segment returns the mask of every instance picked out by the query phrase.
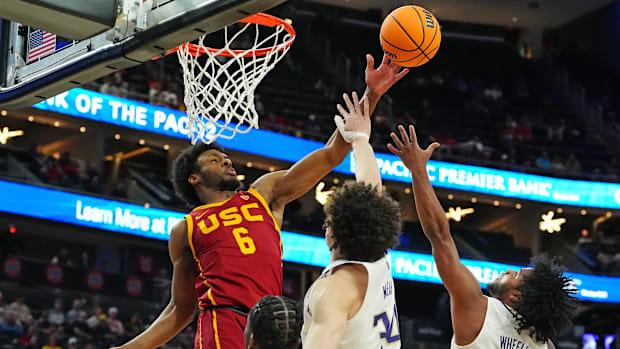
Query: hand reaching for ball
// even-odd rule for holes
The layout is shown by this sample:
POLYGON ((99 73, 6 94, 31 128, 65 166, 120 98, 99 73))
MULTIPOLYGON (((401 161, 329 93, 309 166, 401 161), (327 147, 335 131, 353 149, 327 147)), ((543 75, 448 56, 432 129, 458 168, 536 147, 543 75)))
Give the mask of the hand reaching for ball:
POLYGON ((374 69, 374 59, 372 55, 368 54, 366 55, 367 65, 365 75, 366 84, 373 92, 380 96, 389 90, 389 88, 405 76, 409 71, 409 69, 402 69, 402 67, 390 61, 388 57, 384 54, 382 61, 378 68, 374 69))

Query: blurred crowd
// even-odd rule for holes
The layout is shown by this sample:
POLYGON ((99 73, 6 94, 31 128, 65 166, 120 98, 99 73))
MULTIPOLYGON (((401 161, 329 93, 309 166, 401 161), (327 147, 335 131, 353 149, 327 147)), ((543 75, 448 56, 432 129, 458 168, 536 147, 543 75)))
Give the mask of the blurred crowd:
MULTIPOLYGON (((63 298, 55 298, 48 308, 35 309, 31 308, 22 295, 5 302, 0 291, 0 344, 0 348, 25 349, 107 349, 113 346, 121 344, 142 332, 150 322, 154 320, 154 314, 147 319, 139 314, 124 314, 115 306, 104 307, 97 296, 73 299, 69 307, 63 298)), ((193 347, 194 337, 194 331, 192 325, 187 328, 162 348, 171 349, 193 347)))
POLYGON ((582 230, 581 235, 578 240, 577 253, 580 258, 587 263, 596 271, 608 274, 620 274, 620 231, 619 227, 620 219, 613 217, 609 217, 603 216, 594 221, 592 232, 587 229, 582 230))
MULTIPOLYGON (((90 192, 99 193, 103 192, 103 179, 96 163, 86 164, 83 160, 74 158, 68 150, 61 153, 57 152, 46 156, 42 154, 40 147, 36 145, 32 147, 30 154, 35 161, 31 162, 30 170, 48 184, 78 189, 83 189, 90 192)), ((116 196, 121 193, 115 193, 116 196)))

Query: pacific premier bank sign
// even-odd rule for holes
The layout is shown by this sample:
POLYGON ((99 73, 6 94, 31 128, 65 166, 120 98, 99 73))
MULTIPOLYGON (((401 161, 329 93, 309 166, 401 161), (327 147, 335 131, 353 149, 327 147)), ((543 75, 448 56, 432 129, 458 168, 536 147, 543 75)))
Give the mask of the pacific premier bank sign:
MULTIPOLYGON (((436 161, 429 161, 427 169, 432 184, 437 187, 565 205, 614 209, 620 209, 620 184, 613 183, 581 181, 547 177, 502 170, 436 161)), ((37 108, 135 129, 189 140, 187 131, 188 117, 184 112, 108 95, 79 88, 76 88, 32 106, 37 108)), ((238 134, 232 139, 217 139, 225 148, 292 162, 296 162, 309 153, 323 146, 322 143, 262 130, 253 130, 246 134, 238 134)), ((376 153, 377 159, 383 179, 404 182, 412 181, 410 173, 399 159, 392 154, 376 153)), ((353 174, 355 165, 350 154, 342 164, 333 170, 346 174, 353 174)))
MULTIPOLYGON (((0 211, 20 215, 67 223, 104 230, 110 232, 127 234, 161 240, 169 240, 169 230, 183 218, 184 214, 179 212, 150 208, 122 202, 51 189, 0 180, 0 192, 9 200, 0 200, 0 211)), ((330 255, 324 239, 307 235, 282 231, 283 251, 283 261, 323 267, 329 264, 330 255)), ((395 250, 389 252, 392 275, 398 279, 437 284, 441 283, 432 255, 395 250)), ((579 292, 578 297, 583 300, 620 303, 620 278, 571 273, 579 292)), ((462 261, 483 287, 491 280, 509 268, 517 269, 522 267, 498 263, 463 259, 462 261)))

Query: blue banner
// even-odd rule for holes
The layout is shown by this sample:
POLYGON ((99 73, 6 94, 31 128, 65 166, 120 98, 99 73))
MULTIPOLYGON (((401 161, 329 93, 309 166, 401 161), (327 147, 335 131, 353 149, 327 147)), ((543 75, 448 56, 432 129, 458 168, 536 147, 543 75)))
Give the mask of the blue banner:
MULTIPOLYGON (((145 207, 126 203, 0 180, 0 191, 6 199, 0 201, 0 211, 21 215, 56 221, 161 240, 168 240, 169 232, 173 225, 183 218, 184 214, 177 212, 145 207)), ((282 231, 284 250, 283 257, 284 261, 322 267, 330 263, 330 254, 323 238, 282 231)), ((392 273, 395 278, 399 279, 430 283, 441 283, 434 261, 430 255, 395 250, 389 252, 391 263, 392 273)), ((575 280, 575 284, 579 290, 578 298, 590 301, 620 303, 620 278, 580 274, 570 274, 575 280)), ((483 287, 502 272, 509 268, 518 270, 521 266, 463 259, 462 261, 470 270, 483 287)))
MULTIPOLYGON (((480 167, 436 161, 429 161, 427 169, 432 184, 437 187, 564 205, 620 209, 620 184, 562 179, 480 167)), ((187 128, 188 119, 186 114, 180 111, 107 95, 78 88, 76 88, 33 106, 37 108, 136 129, 146 132, 152 132, 189 140, 187 128)), ((246 134, 238 134, 232 139, 217 139, 224 147, 243 152, 292 162, 296 162, 309 153, 323 146, 322 143, 262 130, 253 130, 246 134)), ((404 182, 411 182, 411 175, 398 157, 390 154, 376 153, 377 159, 383 179, 404 182)), ((346 174, 353 174, 355 164, 350 155, 334 171, 346 174)))

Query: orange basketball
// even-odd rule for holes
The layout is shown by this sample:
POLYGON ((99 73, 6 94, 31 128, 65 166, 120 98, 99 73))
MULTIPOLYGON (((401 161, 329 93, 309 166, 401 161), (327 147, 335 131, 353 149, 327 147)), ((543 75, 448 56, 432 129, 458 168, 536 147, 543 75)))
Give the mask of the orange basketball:
POLYGON ((384 51, 389 58, 394 62, 405 67, 415 67, 423 65, 435 56, 440 45, 441 39, 441 30, 438 22, 432 13, 421 7, 412 5, 408 5, 396 9, 389 14, 384 20, 381 26, 380 35, 380 41, 384 51))

